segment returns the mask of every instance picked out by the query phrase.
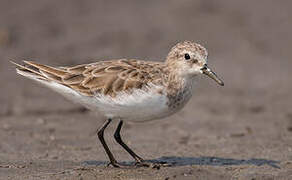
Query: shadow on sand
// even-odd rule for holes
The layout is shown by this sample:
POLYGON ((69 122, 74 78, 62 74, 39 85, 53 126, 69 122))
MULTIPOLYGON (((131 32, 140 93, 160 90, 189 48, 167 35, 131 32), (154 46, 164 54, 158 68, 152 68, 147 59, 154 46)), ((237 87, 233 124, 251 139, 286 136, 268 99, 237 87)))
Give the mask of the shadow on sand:
MULTIPOLYGON (((259 166, 266 165, 270 166, 274 168, 280 168, 277 164, 280 162, 278 161, 263 159, 247 159, 249 160, 239 159, 224 158, 216 157, 185 157, 167 156, 163 156, 163 157, 156 159, 146 160, 146 162, 153 162, 151 163, 160 162, 170 164, 175 167, 176 166, 198 165, 221 166, 242 165, 252 165, 259 166)), ((100 161, 86 161, 82 164, 88 165, 92 165, 99 166, 108 164, 108 162, 100 161)), ((121 162, 129 165, 135 163, 132 161, 126 161, 128 162, 121 162)))

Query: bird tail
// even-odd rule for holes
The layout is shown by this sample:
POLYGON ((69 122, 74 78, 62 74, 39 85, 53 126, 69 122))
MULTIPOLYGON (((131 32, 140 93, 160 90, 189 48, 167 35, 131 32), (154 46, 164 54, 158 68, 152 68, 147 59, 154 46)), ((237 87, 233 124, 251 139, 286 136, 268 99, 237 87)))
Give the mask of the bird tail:
POLYGON ((24 65, 19 64, 12 61, 10 62, 16 65, 16 69, 17 73, 28 78, 39 81, 52 81, 60 83, 62 82, 61 80, 62 76, 66 75, 67 73, 67 72, 59 68, 56 68, 45 65, 40 64, 30 61, 23 61, 24 63, 24 65))

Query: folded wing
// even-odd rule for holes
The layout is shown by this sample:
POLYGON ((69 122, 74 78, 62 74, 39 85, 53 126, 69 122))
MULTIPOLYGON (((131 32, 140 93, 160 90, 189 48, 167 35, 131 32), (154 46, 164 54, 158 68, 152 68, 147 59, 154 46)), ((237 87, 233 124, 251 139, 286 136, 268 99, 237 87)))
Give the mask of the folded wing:
POLYGON ((86 96, 91 96, 98 94, 114 96, 121 91, 130 91, 136 88, 143 88, 150 84, 148 82, 157 83, 161 82, 161 76, 163 69, 163 65, 155 62, 151 63, 143 61, 120 59, 122 60, 108 61, 104 61, 88 64, 79 65, 71 67, 58 67, 58 68, 45 65, 30 61, 24 61, 25 65, 21 65, 13 62, 11 62, 17 66, 17 72, 22 75, 41 81, 52 81, 66 86, 86 96))

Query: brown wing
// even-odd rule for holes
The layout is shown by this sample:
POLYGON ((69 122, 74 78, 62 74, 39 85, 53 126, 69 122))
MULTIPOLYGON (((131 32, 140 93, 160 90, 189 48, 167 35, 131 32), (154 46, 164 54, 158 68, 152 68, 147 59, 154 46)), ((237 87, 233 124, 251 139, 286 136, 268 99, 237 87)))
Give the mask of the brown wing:
POLYGON ((56 68, 28 61, 23 61, 30 66, 28 67, 18 65, 18 68, 22 68, 22 70, 29 71, 32 73, 37 73, 38 76, 42 75, 44 77, 48 80, 54 81, 67 86, 79 92, 84 95, 88 96, 92 96, 97 93, 105 95, 115 96, 119 92, 124 90, 129 91, 136 88, 142 88, 146 86, 150 82, 157 83, 161 82, 161 76, 163 68, 163 64, 159 63, 142 61, 121 59, 122 60, 106 61, 102 61, 95 63, 89 64, 79 65, 72 67, 66 67, 56 68))

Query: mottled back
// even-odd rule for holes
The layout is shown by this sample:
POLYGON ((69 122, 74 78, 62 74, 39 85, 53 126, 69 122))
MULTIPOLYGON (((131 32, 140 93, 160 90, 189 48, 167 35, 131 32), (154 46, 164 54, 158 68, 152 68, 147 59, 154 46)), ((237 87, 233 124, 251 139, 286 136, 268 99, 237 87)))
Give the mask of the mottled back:
POLYGON ((130 91, 137 88, 146 88, 150 82, 153 84, 161 83, 164 66, 162 63, 157 62, 141 61, 133 59, 128 60, 126 59, 119 59, 121 60, 104 61, 88 64, 79 65, 71 67, 61 67, 57 68, 44 65, 29 61, 23 61, 29 66, 23 66, 17 64, 19 69, 28 73, 38 74, 40 79, 54 81, 64 85, 70 87, 80 93, 87 96, 92 96, 96 94, 115 96, 118 93, 122 91, 130 91))

